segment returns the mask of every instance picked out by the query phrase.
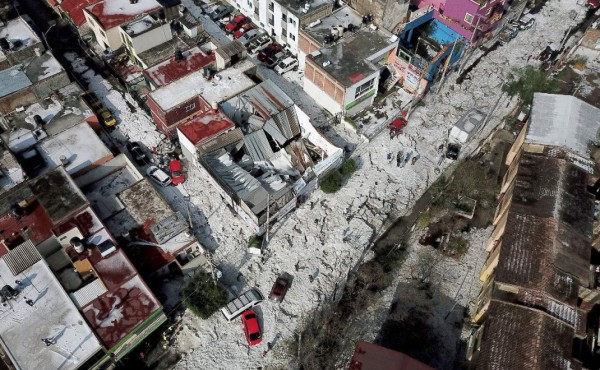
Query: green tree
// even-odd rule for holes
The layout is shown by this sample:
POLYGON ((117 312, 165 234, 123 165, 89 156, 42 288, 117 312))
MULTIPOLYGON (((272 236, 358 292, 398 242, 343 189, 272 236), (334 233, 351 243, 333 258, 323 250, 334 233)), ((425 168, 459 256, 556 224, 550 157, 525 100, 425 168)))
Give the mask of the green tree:
POLYGON ((211 315, 228 302, 228 296, 226 290, 219 284, 213 282, 211 274, 200 272, 193 276, 182 290, 183 301, 184 305, 196 315, 203 319, 208 319, 211 315))
POLYGON ((532 104, 533 99, 534 92, 553 93, 559 92, 559 88, 556 81, 548 77, 545 71, 540 67, 536 67, 532 65, 528 65, 523 68, 512 68, 508 75, 508 81, 502 86, 502 90, 512 96, 518 95, 522 103, 526 105, 532 104))
POLYGON ((330 193, 334 193, 340 189, 342 185, 343 178, 339 171, 335 170, 322 180, 320 185, 323 192, 330 194, 330 193))

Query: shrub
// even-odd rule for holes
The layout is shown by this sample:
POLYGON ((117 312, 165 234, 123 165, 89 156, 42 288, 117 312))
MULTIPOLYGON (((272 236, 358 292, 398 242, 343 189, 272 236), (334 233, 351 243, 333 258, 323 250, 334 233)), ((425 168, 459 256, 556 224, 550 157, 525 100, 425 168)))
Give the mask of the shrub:
POLYGON ((430 216, 429 212, 424 212, 422 213, 421 213, 418 219, 418 225, 419 227, 424 229, 425 228, 429 225, 430 221, 430 216))
POLYGON ((339 170, 340 172, 343 176, 347 176, 351 175, 357 170, 357 166, 355 160, 351 158, 345 161, 344 161, 339 170))
POLYGON ((182 290, 183 301, 184 305, 196 315, 203 319, 208 319, 211 315, 228 302, 228 295, 225 289, 219 283, 215 284, 210 274, 201 272, 193 276, 182 290))
POLYGON ((508 75, 508 81, 502 86, 502 90, 512 96, 518 95, 521 101, 522 102, 527 105, 532 103, 534 92, 553 93, 558 92, 558 85, 555 80, 550 79, 544 70, 540 68, 529 65, 521 69, 513 68, 508 75))
POLYGON ((321 188, 324 192, 329 194, 334 193, 340 189, 342 185, 343 178, 339 171, 335 170, 321 181, 321 188))
POLYGON ((257 248, 261 248, 263 238, 262 236, 254 235, 249 239, 248 244, 248 248, 253 248, 251 247, 257 248))
POLYGON ((452 253, 458 256, 461 256, 465 254, 468 250, 469 246, 469 242, 465 238, 458 236, 452 236, 448 242, 447 246, 447 250, 452 253))

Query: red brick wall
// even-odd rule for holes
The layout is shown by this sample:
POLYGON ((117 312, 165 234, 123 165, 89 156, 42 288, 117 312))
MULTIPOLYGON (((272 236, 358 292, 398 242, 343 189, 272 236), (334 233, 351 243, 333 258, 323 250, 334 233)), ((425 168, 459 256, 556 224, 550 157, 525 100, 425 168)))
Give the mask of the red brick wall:
POLYGON ((305 71, 305 78, 312 82, 334 100, 339 104, 343 104, 345 88, 323 70, 312 60, 310 56, 307 55, 305 71))
POLYGON ((313 52, 320 49, 322 46, 311 38, 302 30, 300 30, 299 39, 299 49, 307 55, 312 53, 313 52))
POLYGON ((198 96, 178 105, 166 112, 154 101, 151 95, 147 99, 146 105, 150 108, 153 120, 158 129, 169 137, 175 137, 177 136, 175 128, 181 122, 195 115, 205 112, 210 109, 210 105, 202 98, 198 96), (186 107, 195 103, 195 107, 186 112, 186 107))

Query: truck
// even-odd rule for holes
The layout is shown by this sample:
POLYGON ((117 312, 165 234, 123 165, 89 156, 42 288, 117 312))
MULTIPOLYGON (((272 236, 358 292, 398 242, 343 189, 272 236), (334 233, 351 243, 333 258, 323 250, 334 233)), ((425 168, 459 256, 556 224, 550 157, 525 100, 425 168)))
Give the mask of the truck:
POLYGON ((263 296, 258 289, 252 288, 231 301, 225 306, 221 308, 221 312, 227 321, 231 321, 240 315, 245 311, 259 304, 264 300, 263 296))

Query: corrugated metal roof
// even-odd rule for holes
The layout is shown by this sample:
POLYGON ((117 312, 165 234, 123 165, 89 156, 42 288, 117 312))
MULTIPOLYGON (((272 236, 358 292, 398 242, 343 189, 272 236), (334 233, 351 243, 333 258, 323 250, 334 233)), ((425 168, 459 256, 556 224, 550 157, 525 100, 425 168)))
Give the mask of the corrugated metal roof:
POLYGON ((97 279, 92 282, 86 285, 80 289, 74 292, 69 294, 74 303, 78 309, 86 305, 91 302, 98 297, 107 292, 106 288, 100 279, 97 279))
POLYGON ((273 116, 272 119, 265 124, 264 129, 281 145, 300 134, 300 128, 294 106, 291 106, 273 116))
POLYGON ((0 97, 3 97, 25 88, 30 86, 33 84, 22 69, 22 65, 19 64, 7 69, 0 71, 0 97))
POLYGON ((251 158, 255 161, 266 161, 273 156, 273 152, 267 138, 264 130, 259 130, 244 136, 244 141, 246 149, 251 158))
POLYGON ((30 239, 26 241, 10 251, 2 257, 6 263, 11 272, 16 276, 27 269, 32 266, 37 262, 41 260, 41 256, 39 252, 31 241, 30 239))

